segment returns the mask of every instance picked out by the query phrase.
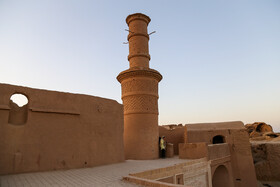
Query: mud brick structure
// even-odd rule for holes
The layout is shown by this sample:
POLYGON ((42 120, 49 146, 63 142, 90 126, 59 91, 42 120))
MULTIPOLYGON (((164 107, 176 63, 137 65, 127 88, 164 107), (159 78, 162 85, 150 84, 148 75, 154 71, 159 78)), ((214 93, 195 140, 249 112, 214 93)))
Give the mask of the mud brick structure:
POLYGON ((113 100, 97 97, 85 95, 43 90, 5 84, 0 84, 0 174, 6 174, 41 171, 76 168, 89 167, 120 162, 124 161, 123 134, 123 109, 122 105, 113 100), (24 94, 28 99, 28 102, 25 106, 19 107, 9 98, 16 93, 24 94))
POLYGON ((174 152, 179 153, 179 158, 192 159, 197 159, 205 157, 209 159, 209 167, 211 168, 212 186, 217 187, 230 186, 238 186, 242 187, 253 186, 257 186, 255 172, 248 134, 242 122, 240 121, 235 121, 233 122, 208 123, 186 124, 184 128, 180 126, 171 130, 161 126, 159 126, 159 132, 160 136, 165 136, 167 141, 174 144, 174 152))
POLYGON ((160 73, 155 70, 149 68, 149 62, 150 58, 148 45, 149 37, 147 30, 147 27, 150 21, 150 18, 143 14, 138 13, 127 16, 126 20, 129 28, 128 40, 129 42, 129 53, 128 58, 130 66, 129 69, 122 72, 117 76, 117 80, 121 83, 122 91, 122 97, 124 109, 124 139, 125 155, 126 159, 153 159, 158 158, 158 138, 159 134, 158 129, 158 84, 162 77, 160 73))

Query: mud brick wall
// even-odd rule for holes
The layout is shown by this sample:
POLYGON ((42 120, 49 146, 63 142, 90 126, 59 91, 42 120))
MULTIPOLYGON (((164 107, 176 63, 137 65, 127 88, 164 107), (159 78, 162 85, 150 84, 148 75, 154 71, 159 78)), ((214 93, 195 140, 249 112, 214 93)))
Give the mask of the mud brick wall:
POLYGON ((123 130, 123 106, 113 100, 85 95, 35 89, 5 84, 0 84, 0 174, 6 174, 75 168, 88 167, 119 162, 124 161, 123 130), (10 96, 16 93, 24 94, 28 99, 28 104, 20 108, 11 101, 10 96))

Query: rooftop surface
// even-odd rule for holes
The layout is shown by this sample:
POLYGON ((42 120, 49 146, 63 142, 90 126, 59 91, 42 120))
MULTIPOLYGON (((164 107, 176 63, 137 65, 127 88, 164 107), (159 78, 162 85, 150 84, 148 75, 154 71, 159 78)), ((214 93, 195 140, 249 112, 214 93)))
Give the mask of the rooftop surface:
POLYGON ((69 186, 67 187, 76 186, 96 186, 100 187, 107 186, 117 186, 123 186, 133 187, 138 186, 121 180, 123 176, 127 176, 131 173, 143 172, 142 171, 154 169, 171 166, 176 164, 191 161, 189 160, 183 160, 177 157, 162 159, 152 160, 128 160, 124 162, 110 165, 101 166, 90 168, 75 169, 54 171, 41 172, 31 173, 18 174, 14 175, 8 175, 0 176, 0 187, 28 187, 53 186, 60 187, 69 186))

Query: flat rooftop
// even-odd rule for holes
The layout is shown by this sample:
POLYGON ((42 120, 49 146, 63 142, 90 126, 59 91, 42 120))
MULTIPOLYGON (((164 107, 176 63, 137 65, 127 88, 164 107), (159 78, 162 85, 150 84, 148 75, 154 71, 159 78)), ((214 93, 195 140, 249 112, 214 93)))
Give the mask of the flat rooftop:
POLYGON ((44 172, 27 173, 12 175, 6 175, 0 176, 0 186, 3 187, 28 187, 53 186, 60 187, 69 186, 67 187, 76 186, 96 186, 100 187, 107 186, 115 186, 113 187, 124 186, 132 187, 139 186, 134 184, 126 182, 121 180, 123 176, 127 176, 131 173, 135 173, 153 169, 161 168, 175 165, 175 164, 187 162, 192 161, 185 159, 179 159, 177 155, 177 157, 163 159, 151 160, 126 160, 125 162, 114 164, 94 167, 90 168, 86 168, 65 170, 50 171, 44 172))

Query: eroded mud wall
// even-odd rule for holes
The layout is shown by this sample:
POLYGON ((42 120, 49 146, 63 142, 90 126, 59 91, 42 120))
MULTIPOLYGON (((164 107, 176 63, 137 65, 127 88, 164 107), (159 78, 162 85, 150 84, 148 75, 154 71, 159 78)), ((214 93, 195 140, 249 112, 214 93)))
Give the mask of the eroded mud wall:
POLYGON ((123 109, 122 105, 113 100, 85 95, 42 90, 4 84, 0 84, 0 174, 6 174, 27 172, 75 168, 87 167, 120 162, 124 161, 123 134, 123 109), (29 103, 21 108, 17 108, 10 98, 14 93, 20 93, 24 95, 28 98, 29 103))
POLYGON ((253 141, 255 142, 251 142, 252 153, 253 155, 257 179, 263 181, 280 181, 280 152, 280 143, 276 142, 263 142, 253 141))

